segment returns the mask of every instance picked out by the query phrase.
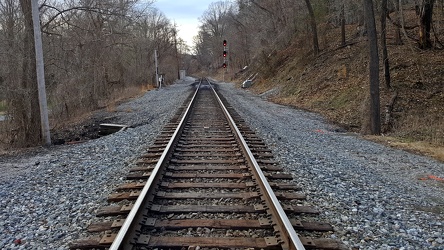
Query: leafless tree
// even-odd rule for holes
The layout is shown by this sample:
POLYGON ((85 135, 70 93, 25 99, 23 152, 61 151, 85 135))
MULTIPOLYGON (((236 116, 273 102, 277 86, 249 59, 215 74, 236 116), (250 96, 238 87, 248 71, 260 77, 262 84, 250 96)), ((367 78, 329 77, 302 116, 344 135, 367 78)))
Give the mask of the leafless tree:
POLYGON ((345 11, 345 6, 343 3, 341 6, 341 12, 340 16, 341 22, 341 46, 345 46, 346 44, 346 29, 345 24, 346 26, 345 11))
POLYGON ((381 134, 380 113, 380 108, 379 85, 379 63, 378 46, 374 12, 373 8, 373 4, 372 0, 363 0, 364 4, 365 12, 365 16, 367 32, 368 36, 370 56, 369 70, 370 72, 369 76, 370 86, 370 99, 369 112, 370 130, 371 134, 381 134))
POLYGON ((390 89, 391 87, 390 74, 390 70, 387 46, 386 38, 387 34, 386 23, 388 12, 388 4, 387 0, 382 0, 381 3, 381 12, 380 16, 381 30, 381 39, 382 57, 384 72, 385 85, 387 89, 390 89))
POLYGON ((0 53, 5 56, 0 56, 2 63, 0 69, 0 76, 2 80, 0 86, 3 94, 0 98, 4 99, 9 112, 8 113, 8 118, 0 131, 3 134, 0 137, 4 142, 17 144, 18 141, 23 141, 24 139, 24 134, 20 134, 23 138, 18 138, 20 130, 24 128, 26 120, 25 121, 21 119, 23 111, 24 113, 26 108, 24 100, 26 100, 26 90, 22 87, 20 67, 20 62, 23 58, 21 57, 19 52, 22 51, 21 44, 22 46, 21 39, 23 29, 23 25, 21 21, 22 16, 19 3, 14 0, 0 0, 1 15, 0 13, 2 31, 0 39, 2 45, 0 48, 8 48, 6 49, 2 49, 0 53), (13 109, 10 107, 16 107, 13 109))
MULTIPOLYGON (((163 14, 150 6, 150 1, 140 5, 138 0, 68 0, 62 1, 46 0, 40 3, 40 16, 43 34, 47 89, 51 111, 51 120, 56 124, 86 111, 105 106, 113 99, 119 98, 126 92, 154 82, 153 52, 156 48, 160 53, 160 67, 168 83, 177 78, 177 44, 175 37, 177 30, 163 14)), ((17 146, 30 146, 40 143, 40 127, 35 78, 35 64, 33 44, 30 0, 0 0, 0 54, 5 56, 0 57, 0 88, 5 89, 5 94, 0 96, 0 102, 5 98, 7 103, 8 118, 1 137, 2 141, 17 146)))
MULTIPOLYGON (((395 25, 395 43, 396 45, 400 45, 402 44, 401 29, 400 25, 401 23, 400 16, 399 11, 400 13, 400 2, 397 0, 392 0, 392 4, 394 7, 395 14, 395 18, 396 22, 398 25, 395 25)), ((387 18, 391 17, 390 16, 389 12, 387 15, 387 18)))
POLYGON ((317 31, 317 25, 314 13, 310 0, 305 0, 305 1, 308 11, 310 19, 310 23, 312 32, 313 48, 314 53, 316 56, 319 52, 319 47, 317 31))
MULTIPOLYGON (((201 42, 197 48, 198 50, 204 52, 200 54, 202 55, 207 54, 206 58, 201 58, 204 60, 204 64, 208 64, 210 68, 216 68, 223 64, 220 58, 223 50, 222 45, 222 40, 232 40, 226 37, 228 33, 227 29, 230 24, 230 14, 232 11, 232 4, 228 1, 220 1, 211 3, 208 8, 199 19, 202 24, 200 30, 198 37, 201 42)), ((229 58, 232 51, 229 51, 229 58)))
POLYGON ((422 0, 421 3, 416 5, 417 13, 419 17, 419 47, 423 49, 427 49, 432 47, 432 44, 430 36, 431 32, 432 25, 433 9, 435 1, 436 0, 422 0))

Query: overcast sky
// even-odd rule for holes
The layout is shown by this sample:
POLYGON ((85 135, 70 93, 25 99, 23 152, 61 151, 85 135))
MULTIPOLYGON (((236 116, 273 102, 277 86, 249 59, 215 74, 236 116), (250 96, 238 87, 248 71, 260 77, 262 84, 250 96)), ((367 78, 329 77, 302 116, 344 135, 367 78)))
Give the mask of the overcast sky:
POLYGON ((217 0, 156 0, 154 4, 160 11, 164 13, 166 17, 177 24, 179 31, 179 35, 189 46, 193 46, 193 37, 197 35, 197 32, 199 24, 198 18, 202 16, 203 12, 208 9, 209 4, 217 0))

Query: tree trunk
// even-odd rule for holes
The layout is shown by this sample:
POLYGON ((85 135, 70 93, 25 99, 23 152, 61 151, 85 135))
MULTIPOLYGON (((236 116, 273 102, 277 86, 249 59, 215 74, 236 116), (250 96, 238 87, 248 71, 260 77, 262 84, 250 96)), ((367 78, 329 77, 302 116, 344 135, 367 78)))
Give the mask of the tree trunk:
POLYGON ((314 53, 316 56, 319 52, 319 45, 317 31, 317 26, 314 13, 310 0, 305 0, 309 14, 310 19, 310 23, 312 31, 313 41, 313 47, 314 53))
POLYGON ((432 47, 432 43, 430 38, 430 34, 432 22, 434 0, 424 0, 422 5, 419 10, 419 27, 420 25, 419 34, 419 47, 422 49, 427 49, 432 47))
POLYGON ((22 75, 21 84, 27 94, 26 98, 22 101, 27 102, 26 108, 20 116, 24 124, 22 140, 20 144, 24 146, 34 146, 40 144, 41 140, 40 119, 40 114, 38 96, 38 89, 36 73, 36 66, 34 42, 33 26, 32 15, 31 0, 20 0, 20 4, 24 17, 24 29, 25 31, 23 43, 24 47, 22 67, 22 75))
POLYGON ((380 114, 380 108, 379 85, 379 60, 377 38, 375 19, 372 0, 364 0, 365 17, 367 29, 369 45, 370 57, 369 69, 370 71, 369 75, 370 81, 370 101, 369 110, 370 118, 369 116, 371 134, 377 135, 381 133, 380 114))
MULTIPOLYGON (((402 39, 401 33, 401 29, 397 24, 395 27, 395 44, 397 45, 401 45, 403 44, 402 39)), ((399 1, 394 0, 394 4, 396 7, 396 19, 398 23, 401 23, 400 12, 400 5, 399 1)))
POLYGON ((381 5, 381 42, 384 71, 385 85, 387 89, 390 89, 391 87, 390 72, 388 55, 386 39, 387 30, 386 29, 387 9, 387 0, 382 0, 381 5))
POLYGON ((340 20, 341 18, 341 45, 344 46, 346 45, 346 41, 345 28, 345 8, 344 4, 342 4, 341 11, 340 20))

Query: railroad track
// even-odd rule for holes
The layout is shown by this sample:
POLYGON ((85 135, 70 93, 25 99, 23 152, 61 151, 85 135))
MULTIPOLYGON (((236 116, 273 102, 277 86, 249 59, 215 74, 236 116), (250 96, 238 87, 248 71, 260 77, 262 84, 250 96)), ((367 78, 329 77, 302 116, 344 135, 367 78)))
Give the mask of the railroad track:
POLYGON ((147 152, 137 161, 137 167, 131 169, 127 177, 128 181, 117 189, 107 200, 119 204, 104 208, 97 214, 108 219, 90 225, 88 231, 97 233, 97 237, 80 240, 71 243, 70 249, 130 249, 181 248, 195 249, 200 248, 311 249, 341 249, 340 243, 322 236, 332 230, 330 225, 315 221, 314 215, 318 213, 313 207, 303 205, 305 197, 294 184, 291 174, 287 173, 273 161, 272 153, 230 106, 224 107, 225 100, 218 96, 209 80, 201 79, 196 87, 196 91, 189 104, 180 108, 178 112, 147 152))

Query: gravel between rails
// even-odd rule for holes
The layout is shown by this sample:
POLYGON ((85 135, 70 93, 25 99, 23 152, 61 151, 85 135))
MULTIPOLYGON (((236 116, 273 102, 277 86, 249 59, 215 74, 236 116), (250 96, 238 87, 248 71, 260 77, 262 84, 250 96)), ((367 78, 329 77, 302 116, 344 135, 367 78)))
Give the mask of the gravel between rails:
POLYGON ((250 127, 262 137, 273 151, 280 164, 293 174, 297 183, 307 195, 308 201, 320 209, 322 220, 331 223, 336 231, 331 237, 341 240, 350 249, 444 249, 444 232, 443 227, 444 219, 444 182, 435 180, 419 180, 431 174, 444 179, 444 165, 434 160, 387 147, 362 139, 357 135, 338 132, 342 130, 326 122, 318 115, 271 103, 247 91, 234 88, 234 84, 220 83, 218 88, 240 115, 244 116, 250 127))
POLYGON ((104 137, 86 142, 81 144, 57 146, 36 150, 30 154, 21 154, 17 156, 0 157, 0 249, 67 249, 70 241, 84 237, 86 228, 95 217, 97 210, 107 204, 106 199, 116 186, 122 183, 129 166, 138 158, 160 133, 164 125, 168 122, 192 91, 193 77, 186 80, 160 90, 148 92, 142 97, 123 104, 118 107, 113 115, 117 117, 116 122, 136 127, 104 137))
MULTIPOLYGON (((360 139, 357 135, 337 132, 338 128, 327 123, 318 115, 271 103, 244 90, 240 90, 228 83, 220 83, 219 88, 226 98, 268 144, 281 164, 291 172, 306 194, 309 202, 321 210, 321 220, 332 224, 336 231, 331 237, 341 240, 351 249, 443 249, 443 222, 444 200, 443 196, 444 182, 417 179, 431 174, 444 178, 444 165, 428 158, 414 155, 360 139)), ((28 155, 0 158, 0 249, 66 249, 69 241, 85 236, 85 228, 94 219, 97 209, 107 204, 106 199, 116 185, 121 184, 129 166, 152 142, 192 90, 191 85, 193 78, 186 81, 157 91, 150 91, 142 97, 119 106, 115 115, 120 123, 138 126, 137 127, 82 144, 50 147, 28 155), (18 239, 22 240, 21 245, 13 242, 18 239)))

